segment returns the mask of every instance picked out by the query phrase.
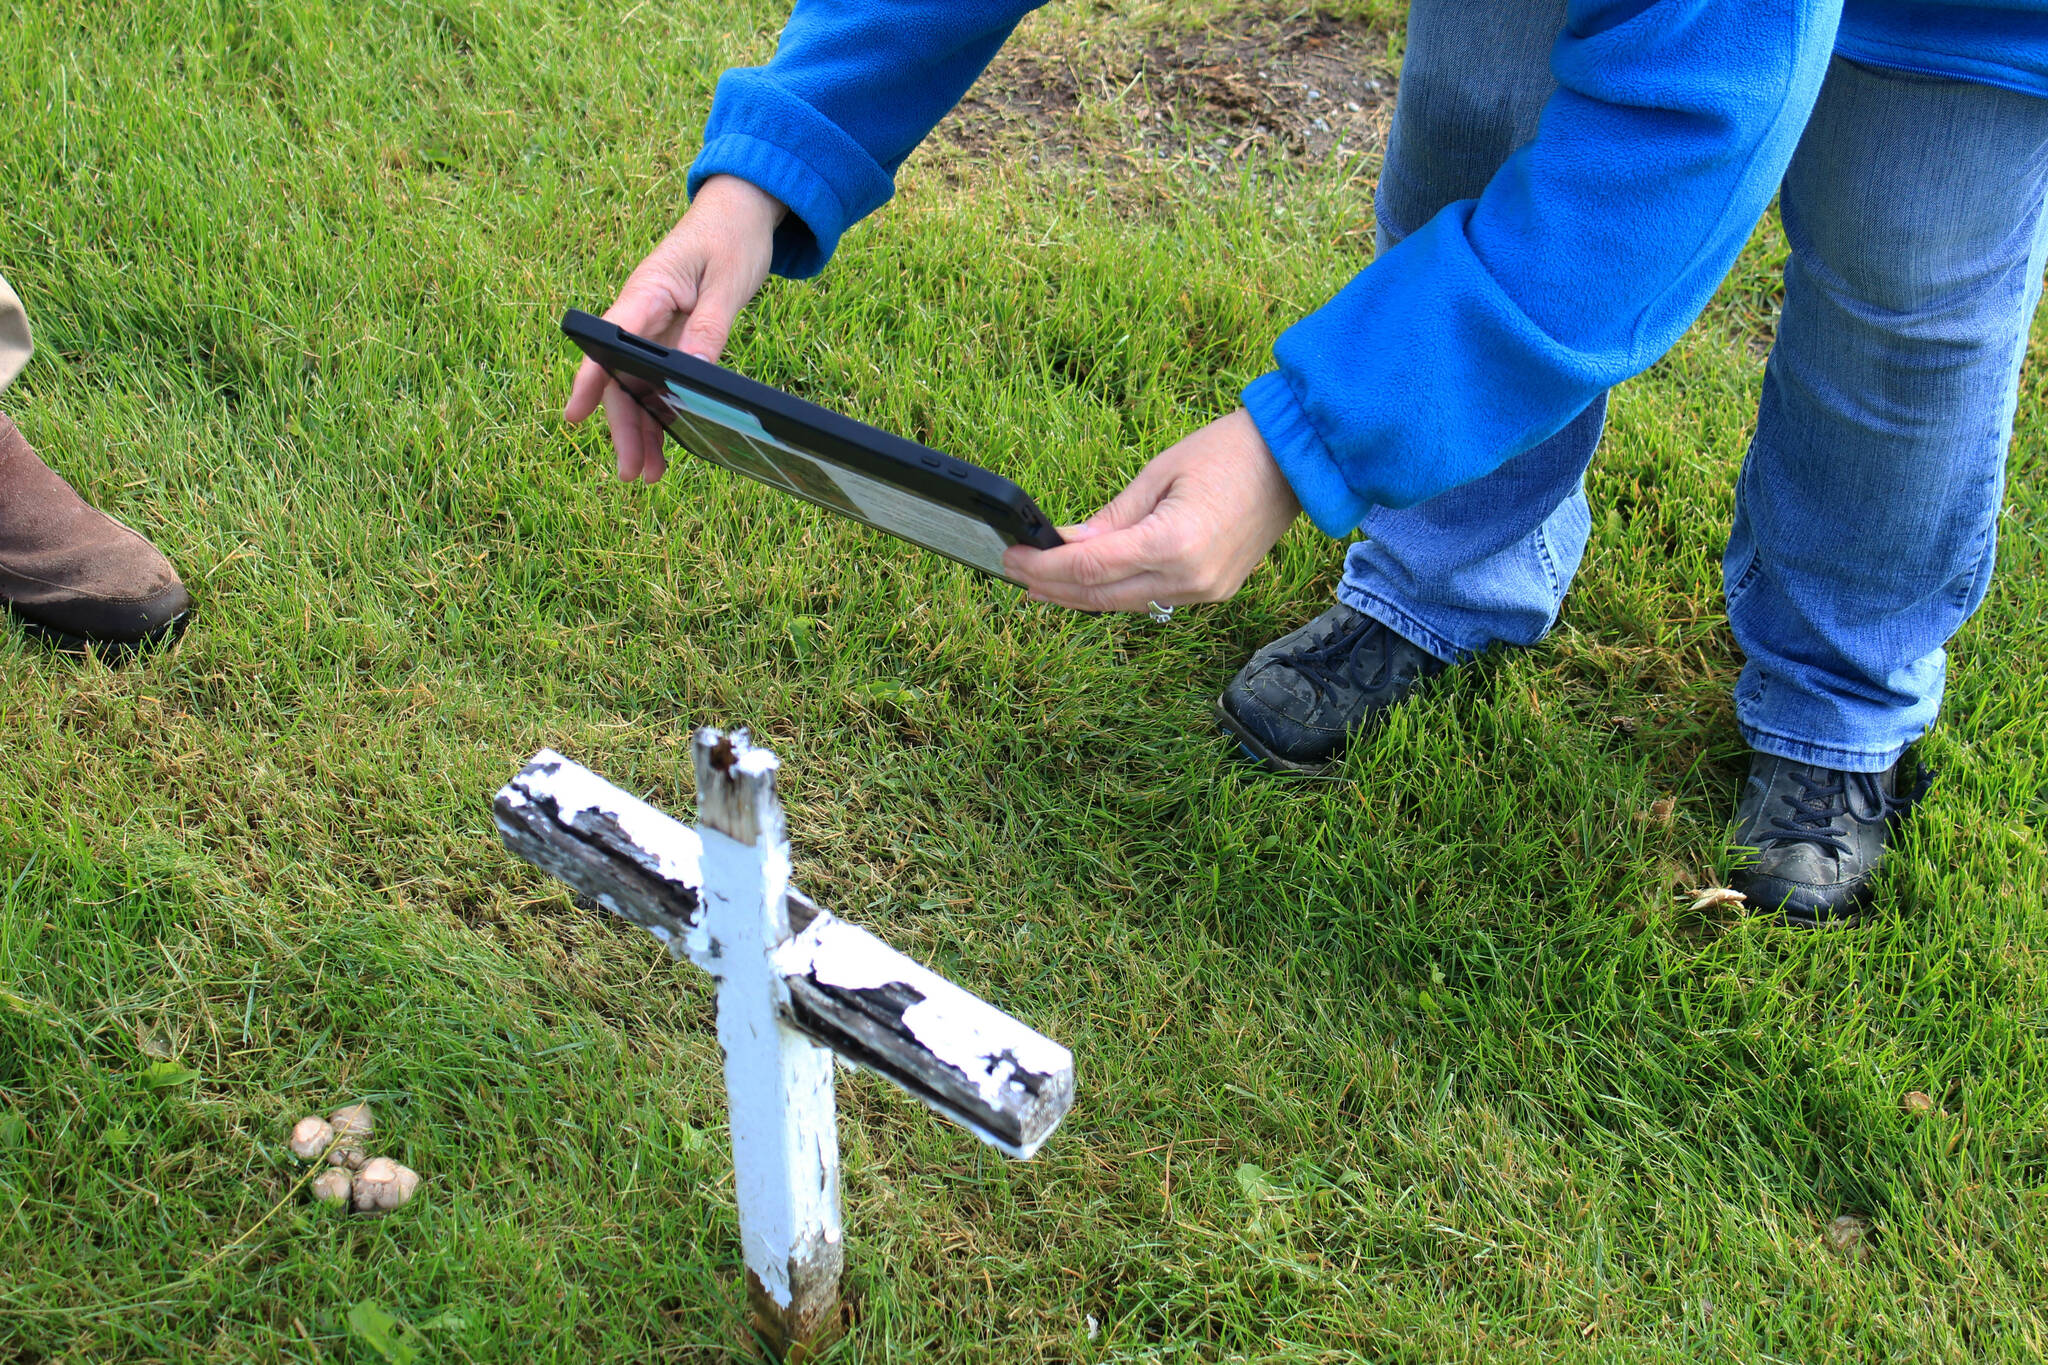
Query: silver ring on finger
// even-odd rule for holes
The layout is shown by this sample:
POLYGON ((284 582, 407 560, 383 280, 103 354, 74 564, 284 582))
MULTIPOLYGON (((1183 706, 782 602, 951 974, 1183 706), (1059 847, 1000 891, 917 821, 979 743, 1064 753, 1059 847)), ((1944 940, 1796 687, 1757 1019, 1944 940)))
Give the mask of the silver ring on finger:
POLYGON ((1173 615, 1174 607, 1170 605, 1161 606, 1156 600, 1148 601, 1148 614, 1151 620, 1158 623, 1166 623, 1170 621, 1173 615))

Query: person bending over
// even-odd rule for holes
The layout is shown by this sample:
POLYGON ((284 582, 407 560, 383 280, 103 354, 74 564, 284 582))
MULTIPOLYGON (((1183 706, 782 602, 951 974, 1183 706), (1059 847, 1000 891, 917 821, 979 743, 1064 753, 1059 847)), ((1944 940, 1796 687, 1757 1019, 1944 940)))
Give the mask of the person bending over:
MULTIPOLYGON (((1898 820, 1923 785, 1909 748, 1937 715, 1949 639, 1986 595, 2022 358, 2048 249, 2048 0, 1986 4, 1857 0, 1412 0, 1398 100, 1376 199, 1379 250, 1371 265, 1276 341, 1273 368, 1243 389, 1241 408, 1178 441, 1054 550, 1012 549, 1006 566, 1040 601, 1111 612, 1229 598, 1300 512, 1331 537, 1353 537, 1333 607, 1254 654, 1218 699, 1216 719, 1255 758, 1280 771, 1317 771, 1425 680, 1493 645, 1531 646, 1550 629, 1588 540, 1583 476, 1601 435, 1606 391, 1663 356, 1707 302, 1776 191, 1789 244, 1784 303, 1723 562, 1729 619, 1746 659, 1734 692, 1738 725, 1753 754, 1733 827, 1750 901, 1804 926, 1854 918, 1898 820)), ((893 171, 984 68, 1029 5, 978 0, 799 0, 769 65, 724 73, 689 180, 691 209, 628 279, 607 318, 710 360, 769 271, 800 278, 822 269, 846 227, 890 198, 893 171)), ((566 416, 606 409, 623 479, 660 477, 660 432, 589 363, 576 376, 566 416)))

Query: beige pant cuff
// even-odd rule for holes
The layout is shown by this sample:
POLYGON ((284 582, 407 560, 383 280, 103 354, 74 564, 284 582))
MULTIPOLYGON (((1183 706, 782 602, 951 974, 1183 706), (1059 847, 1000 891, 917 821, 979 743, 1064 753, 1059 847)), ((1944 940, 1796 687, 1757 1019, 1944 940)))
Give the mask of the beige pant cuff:
POLYGON ((32 351, 32 341, 27 316, 18 297, 4 278, 0 278, 0 389, 5 389, 26 364, 32 351))

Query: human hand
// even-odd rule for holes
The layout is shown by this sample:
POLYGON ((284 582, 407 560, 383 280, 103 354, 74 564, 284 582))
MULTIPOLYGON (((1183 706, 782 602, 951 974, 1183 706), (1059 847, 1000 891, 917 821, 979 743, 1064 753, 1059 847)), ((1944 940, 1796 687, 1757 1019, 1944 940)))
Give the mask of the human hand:
MULTIPOLYGON (((736 316, 765 282, 771 260, 774 230, 788 211, 782 203, 750 183, 726 174, 707 178, 681 221, 632 273, 604 317, 624 329, 708 361, 718 359, 736 316)), ((564 413, 569 423, 580 423, 603 405, 610 428, 620 480, 656 482, 666 469, 661 428, 595 361, 586 358, 578 369, 564 413)))
POLYGON ((1049 551, 1015 546, 1004 555, 1005 572, 1028 588, 1030 598, 1088 611, 1142 611, 1153 603, 1167 606, 1225 600, 1234 594, 1300 512, 1298 501, 1247 412, 1240 409, 1187 436, 1148 463, 1122 493, 1080 526, 1061 529, 1067 544, 1049 551))

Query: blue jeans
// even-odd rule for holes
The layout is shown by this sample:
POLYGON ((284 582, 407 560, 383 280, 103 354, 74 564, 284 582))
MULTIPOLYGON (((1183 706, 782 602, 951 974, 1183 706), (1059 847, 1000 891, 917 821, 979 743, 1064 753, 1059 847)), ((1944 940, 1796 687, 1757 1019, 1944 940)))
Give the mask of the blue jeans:
MULTIPOLYGON (((1730 626, 1747 659, 1736 688, 1737 721, 1748 744, 1771 755, 1853 771, 1883 771, 1932 724, 1942 695, 1947 641, 1981 602, 1989 582, 2020 368, 2048 254, 2048 101, 1984 85, 1869 69, 1836 58, 1780 192, 1790 249, 1782 311, 1723 564, 1730 626)), ((1532 645, 1551 627, 1586 546, 1591 522, 1582 479, 1603 429, 1604 398, 1551 438, 1478 480, 1407 510, 1375 509, 1349 553, 1338 597, 1448 661, 1497 644, 1532 645)), ((1391 141, 1376 200, 1382 250, 1453 201, 1477 196, 1507 154, 1531 137, 1552 84, 1546 60, 1565 15, 1561 0, 1414 0, 1391 141)))

